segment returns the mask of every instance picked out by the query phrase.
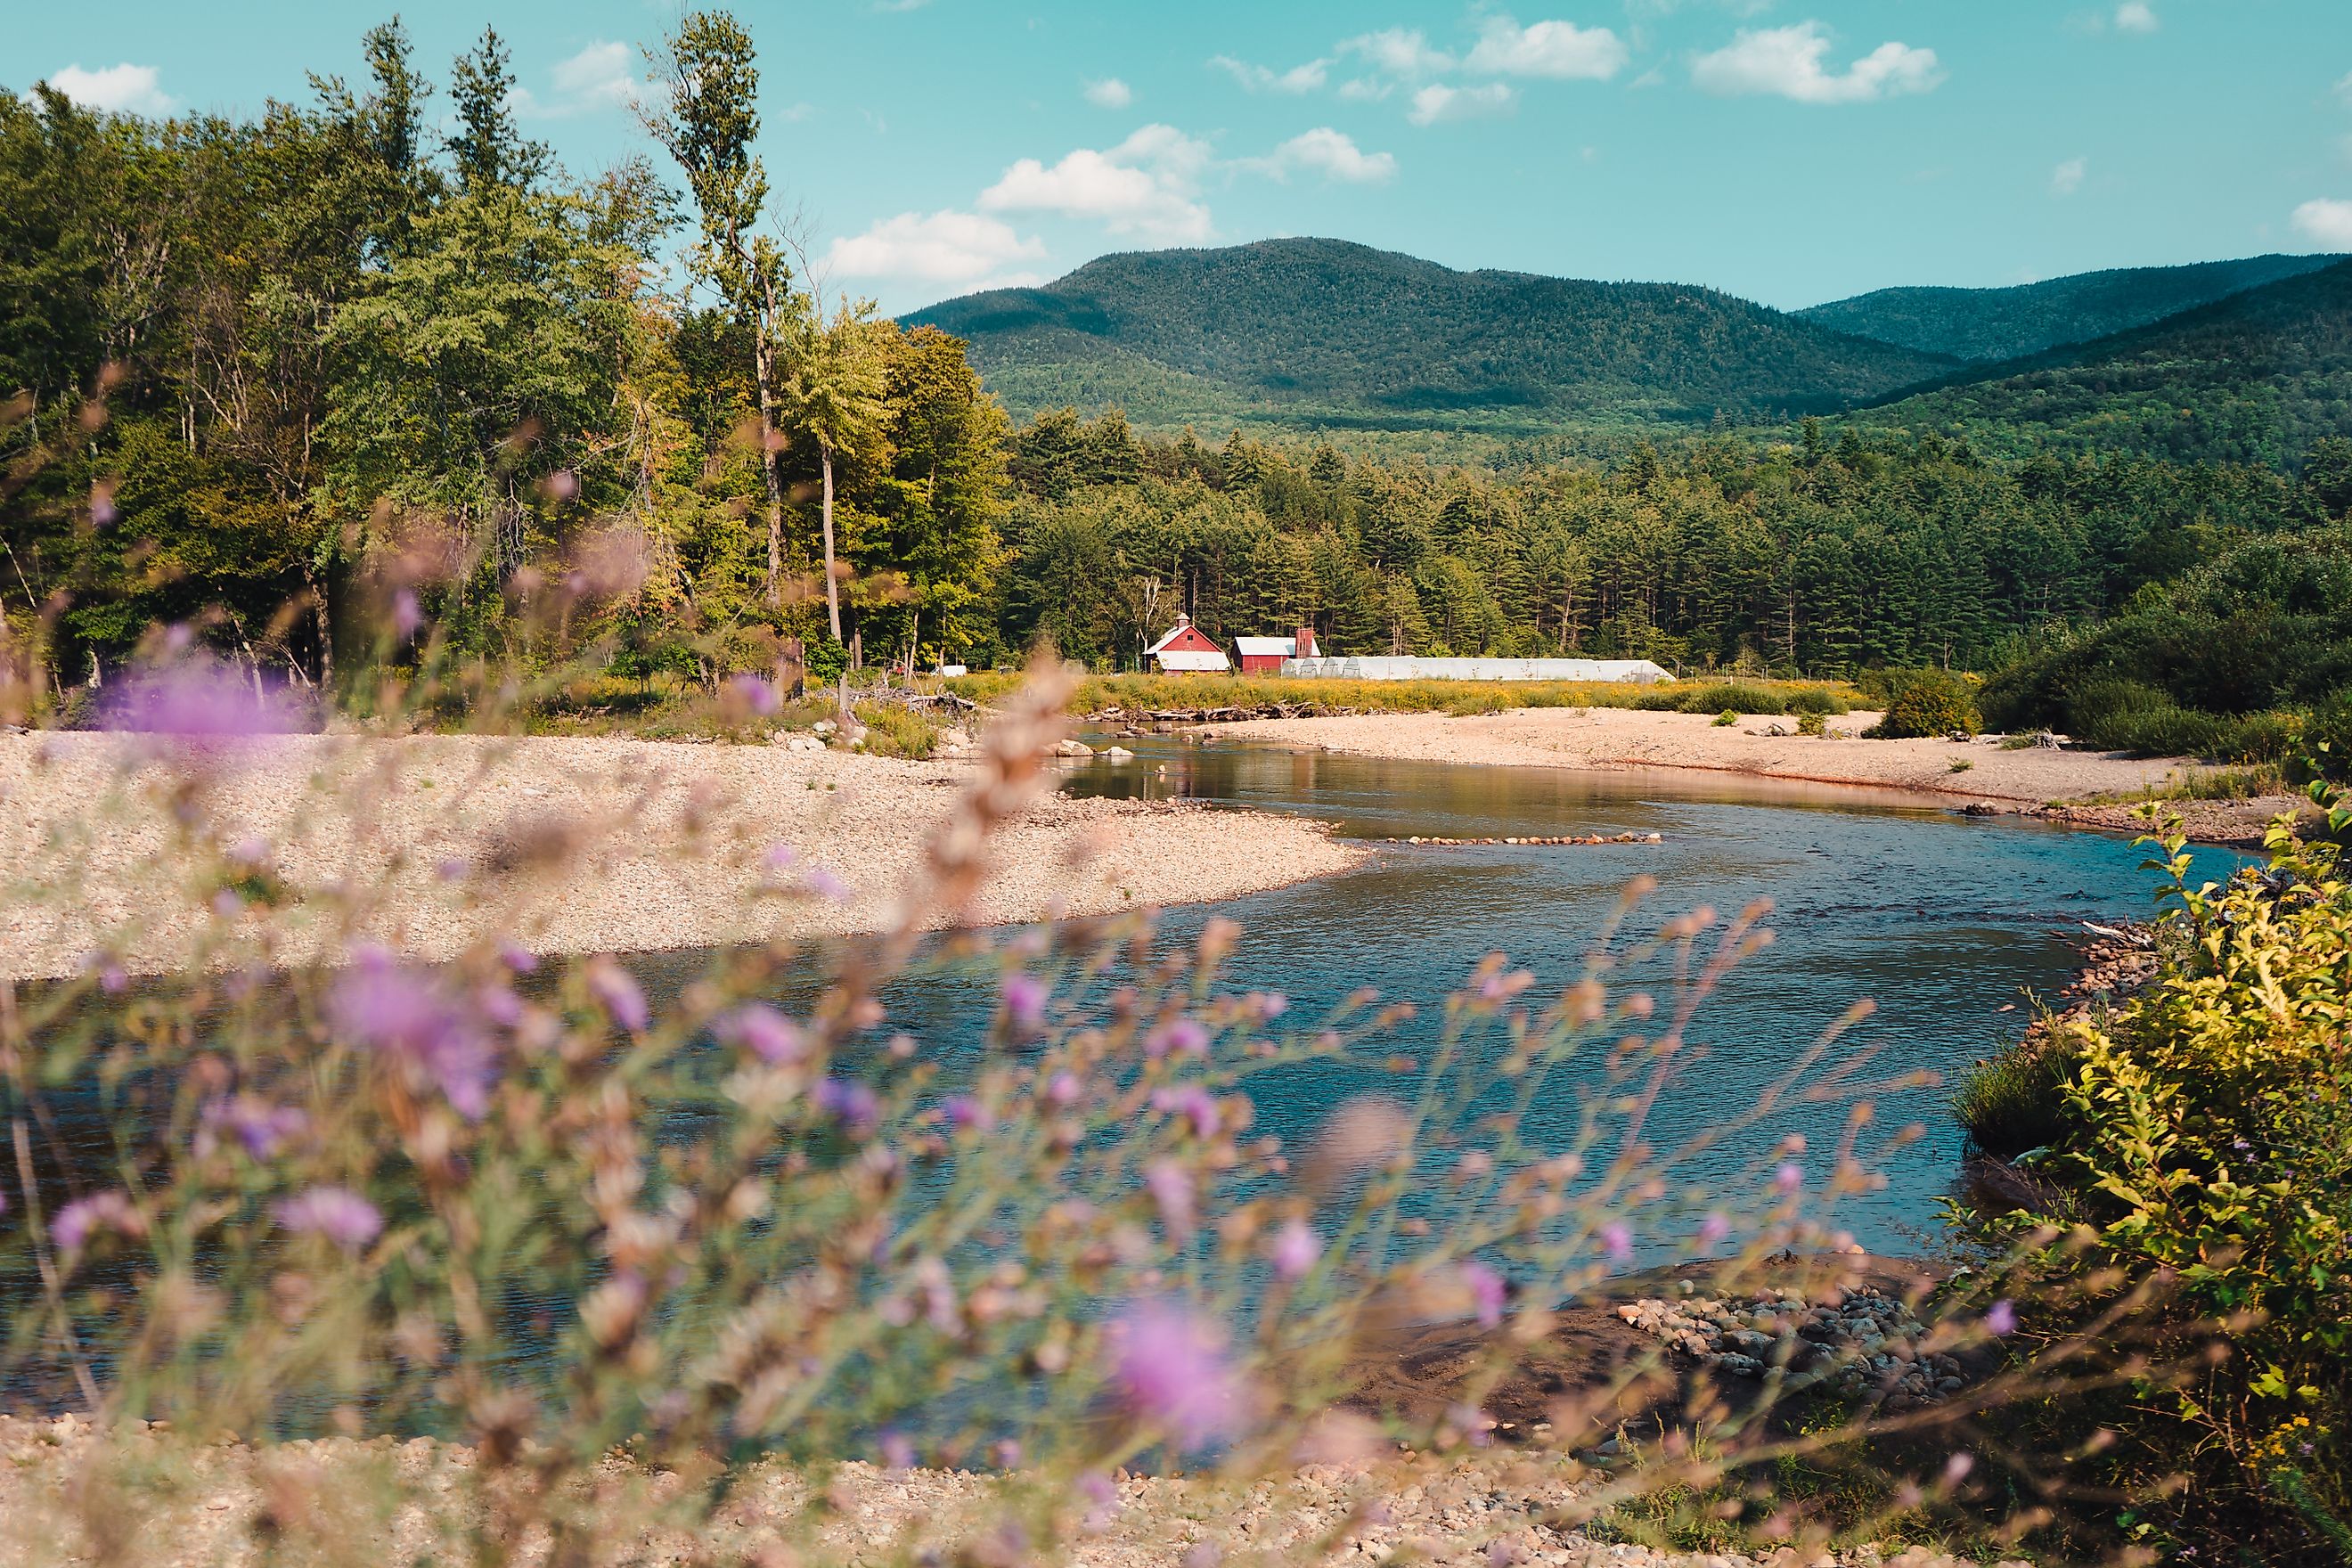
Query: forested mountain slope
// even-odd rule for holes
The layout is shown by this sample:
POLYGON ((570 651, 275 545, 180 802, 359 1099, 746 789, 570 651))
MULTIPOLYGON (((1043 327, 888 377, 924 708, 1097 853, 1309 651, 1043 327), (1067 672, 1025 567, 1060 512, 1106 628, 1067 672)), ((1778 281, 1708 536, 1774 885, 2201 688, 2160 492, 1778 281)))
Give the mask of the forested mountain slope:
POLYGON ((2338 261, 2322 269, 2258 288, 2130 331, 1990 367, 1890 403, 1864 416, 1868 423, 1960 435, 1993 453, 2124 451, 2162 458, 2291 466, 2322 437, 2352 435, 2352 261, 2338 261))
POLYGON ((1951 360, 1854 337, 1709 289, 1670 284, 1610 283, 1483 270, 1471 273, 1339 241, 1288 238, 1225 248, 1107 256, 1044 288, 997 290, 950 300, 906 318, 963 337, 988 381, 1019 418, 1067 403, 1090 410, 1117 404, 1147 428, 1255 419, 1394 429, 1497 422, 1529 429, 1565 424, 1630 421, 1698 424, 1832 409, 1949 371, 1951 360))
POLYGON ((2008 288, 1896 287, 1811 307, 1794 313, 1820 325, 1930 353, 1990 363, 2114 335, 2258 287, 2326 268, 2343 257, 2273 255, 2177 267, 2125 268, 2085 273, 2008 288))

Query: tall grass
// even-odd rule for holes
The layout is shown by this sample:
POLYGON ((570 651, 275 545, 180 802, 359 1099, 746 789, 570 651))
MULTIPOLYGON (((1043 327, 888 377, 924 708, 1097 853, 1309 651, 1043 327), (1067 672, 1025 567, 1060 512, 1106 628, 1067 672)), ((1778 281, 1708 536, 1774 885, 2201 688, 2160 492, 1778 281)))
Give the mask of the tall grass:
MULTIPOLYGON (((1072 711, 1083 715, 1116 709, 1132 717, 1161 711, 1194 712, 1222 709, 1267 710, 1282 708, 1306 712, 1481 714, 1526 708, 1612 708, 1713 714, 1727 708, 1759 715, 1848 711, 1856 693, 1841 684, 1814 682, 1681 682, 1652 686, 1621 682, 1480 682, 1429 679, 1406 681, 1134 674, 1080 677, 1072 698, 1072 711)), ((957 677, 947 685, 958 694, 977 701, 992 702, 1014 688, 1019 678, 1003 671, 957 677)))

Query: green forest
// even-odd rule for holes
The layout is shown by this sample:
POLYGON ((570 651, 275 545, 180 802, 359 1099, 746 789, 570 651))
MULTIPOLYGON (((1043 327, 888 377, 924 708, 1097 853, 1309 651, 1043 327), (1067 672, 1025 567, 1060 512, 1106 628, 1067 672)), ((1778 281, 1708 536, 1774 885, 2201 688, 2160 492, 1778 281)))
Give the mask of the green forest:
MULTIPOLYGON (((2188 731, 2116 714, 2311 712, 2342 700, 2352 453, 2342 383, 2347 266, 2216 273, 2195 287, 2256 286, 2120 337, 1871 411, 1780 423, 1765 411, 1880 396, 1952 363, 1701 291, 1458 273, 1328 241, 1106 259, 1051 289, 979 297, 900 322, 821 288, 757 156, 758 52, 730 16, 688 15, 646 56, 665 85, 640 158, 581 177, 514 121, 507 48, 493 30, 433 80, 395 22, 365 34, 363 79, 314 78, 310 100, 243 120, 92 114, 49 89, 0 97, 0 601, 13 658, 56 700, 104 687, 158 627, 184 624, 257 679, 347 693, 370 662, 410 659, 422 628, 463 657, 539 668, 593 648, 614 675, 702 682, 773 667, 788 638, 827 679, 849 662, 1016 664, 1041 640, 1103 671, 1129 668, 1180 610, 1219 638, 1312 624, 1330 651, 1645 656, 1685 670, 1834 677, 1927 666, 1990 674, 1989 717, 2150 739, 2188 731), (1295 309, 1323 330, 1316 354, 1288 359, 1294 393, 1441 419, 1505 385, 1533 405, 1665 409, 1601 459, 1448 462, 1349 442, 1347 423, 1196 430, 1048 405, 1016 424, 948 322, 980 334, 1097 338, 1130 359, 1192 341, 1220 298, 1246 322, 1295 309), (1379 310, 1434 311, 1485 348, 1446 359, 1379 310), (1218 258, 1228 285, 1169 315, 1153 301, 1218 258)), ((2204 752, 2231 752, 2246 732, 2189 724, 2204 752)), ((1238 373, 1271 385, 1276 348, 1238 373)))

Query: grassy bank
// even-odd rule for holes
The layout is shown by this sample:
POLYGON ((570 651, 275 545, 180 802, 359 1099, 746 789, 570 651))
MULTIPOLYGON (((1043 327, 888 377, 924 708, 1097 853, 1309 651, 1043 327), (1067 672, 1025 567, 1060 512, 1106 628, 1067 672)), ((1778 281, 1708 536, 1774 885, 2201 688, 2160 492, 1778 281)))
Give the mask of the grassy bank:
MULTIPOLYGON (((1862 700, 1860 693, 1843 683, 1751 680, 1685 681, 1657 685, 1609 682, 1482 682, 1433 679, 1401 680, 1151 675, 1091 676, 1080 679, 1071 710, 1087 715, 1118 709, 1129 714, 1234 709, 1314 713, 1437 712, 1465 715, 1526 708, 1613 708, 1713 714, 1728 710, 1753 714, 1843 714, 1862 700)), ((948 689, 975 701, 991 704, 1019 683, 1017 673, 992 672, 955 678, 948 689)))

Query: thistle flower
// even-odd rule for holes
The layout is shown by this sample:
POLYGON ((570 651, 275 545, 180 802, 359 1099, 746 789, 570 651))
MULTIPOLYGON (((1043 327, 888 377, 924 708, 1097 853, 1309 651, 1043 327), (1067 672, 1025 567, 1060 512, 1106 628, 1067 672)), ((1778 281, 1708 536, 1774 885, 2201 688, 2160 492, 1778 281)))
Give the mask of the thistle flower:
POLYGON ((749 1052, 772 1067, 798 1062, 805 1055, 805 1041, 798 1026, 773 1007, 753 1002, 739 1006, 721 1017, 713 1028, 714 1037, 723 1043, 749 1052))
POLYGON ((1621 1222, 1612 1221, 1602 1226, 1598 1233, 1605 1253, 1610 1258, 1619 1261, 1629 1259, 1633 1255, 1633 1240, 1630 1229, 1621 1222))
POLYGON ((1205 1055, 1209 1043, 1209 1032, 1200 1022, 1188 1016, 1179 1016, 1161 1025, 1146 1037, 1145 1048, 1147 1056, 1156 1058, 1174 1055, 1205 1055))
POLYGON ((243 1095, 209 1100, 201 1110, 195 1145, 198 1154, 209 1154, 223 1132, 235 1139, 255 1161, 271 1160, 286 1142, 302 1133, 308 1120, 299 1108, 277 1106, 243 1095))
POLYGON ((1036 1034, 1042 1027, 1049 990, 1044 983, 1024 971, 1012 970, 1001 981, 1001 992, 1003 1013, 1013 1032, 1024 1037, 1036 1034))
POLYGON ((860 1079, 831 1078, 817 1085, 814 1098, 818 1108, 857 1131, 870 1130, 878 1121, 879 1100, 872 1088, 860 1079))
POLYGON ((1321 1239, 1304 1219, 1292 1218, 1276 1232, 1270 1248, 1270 1258, 1276 1275, 1285 1279, 1297 1279, 1307 1274, 1319 1258, 1322 1249, 1321 1239))
POLYGON ((1731 1229, 1730 1221, 1719 1213, 1710 1212, 1703 1218, 1697 1233, 1699 1242, 1704 1247, 1714 1247, 1727 1237, 1731 1229))
POLYGON ((278 1224, 290 1232, 318 1236, 348 1253, 359 1252, 383 1230, 383 1219, 376 1208, 360 1194, 341 1186, 325 1184, 276 1203, 272 1211, 278 1224))
POLYGON ((1983 1323, 1989 1332, 1996 1336, 2005 1336, 2015 1331, 2019 1322, 2015 1308, 2009 1300, 1996 1300, 1984 1315, 1983 1323))
POLYGON ((437 1089, 462 1116, 478 1121, 487 1110, 495 1066, 488 1038, 471 1015, 457 1005, 434 976, 403 963, 383 948, 362 948, 332 988, 328 1005, 329 1021, 338 1034, 403 1065, 412 1077, 437 1089))
POLYGON ((1213 1137, 1219 1129, 1221 1118, 1216 1100, 1205 1088, 1197 1083, 1156 1090, 1151 1100, 1153 1108, 1164 1113, 1183 1115, 1191 1121, 1195 1137, 1204 1140, 1213 1137))
POLYGON ((986 1132, 996 1126, 995 1114, 981 1100, 972 1096, 961 1094, 950 1097, 943 1102, 942 1109, 951 1127, 986 1132))
POLYGON ((1145 1186, 1159 1211, 1163 1225, 1172 1237, 1180 1240, 1191 1235, 1196 1219, 1196 1198, 1192 1173, 1181 1164, 1172 1159, 1152 1162, 1144 1172, 1145 1186))
POLYGON ((1775 1185, 1782 1194, 1792 1194, 1801 1190, 1803 1181, 1803 1172, 1801 1166, 1793 1162, 1785 1162, 1779 1166, 1775 1175, 1775 1185))
POLYGON ((892 1472, 904 1472, 915 1467, 917 1458, 913 1444, 904 1434, 890 1429, 880 1435, 877 1446, 885 1467, 892 1472))
POLYGON ((58 1210, 50 1226, 51 1239, 62 1252, 79 1252, 95 1233, 111 1230, 129 1237, 144 1236, 147 1227, 145 1220, 123 1190, 110 1189, 68 1202, 58 1210))
POLYGON ((772 717, 780 708, 780 700, 776 689, 771 682, 758 675, 746 672, 733 675, 725 685, 722 700, 729 709, 760 717, 772 717))
POLYGON ((132 678, 111 710, 110 729, 190 737, 236 738, 284 732, 295 727, 282 700, 257 690, 246 676, 196 651, 132 678))
POLYGON ((1499 1326, 1503 1320, 1507 1298, 1507 1287, 1502 1276, 1487 1265, 1473 1260, 1461 1265, 1458 1271, 1461 1279, 1469 1290, 1477 1320, 1482 1327, 1490 1329, 1499 1326))
POLYGON ((620 1028, 632 1033, 644 1031, 650 1020, 650 1010, 641 987, 626 969, 609 957, 600 956, 590 963, 585 971, 585 982, 590 994, 620 1028))
POLYGON ((1160 1300, 1134 1304, 1109 1325, 1108 1342, 1112 1353, 1113 1379, 1129 1411, 1188 1447, 1240 1434, 1248 1420, 1249 1386, 1225 1359, 1223 1337, 1214 1325, 1181 1305, 1160 1300))

